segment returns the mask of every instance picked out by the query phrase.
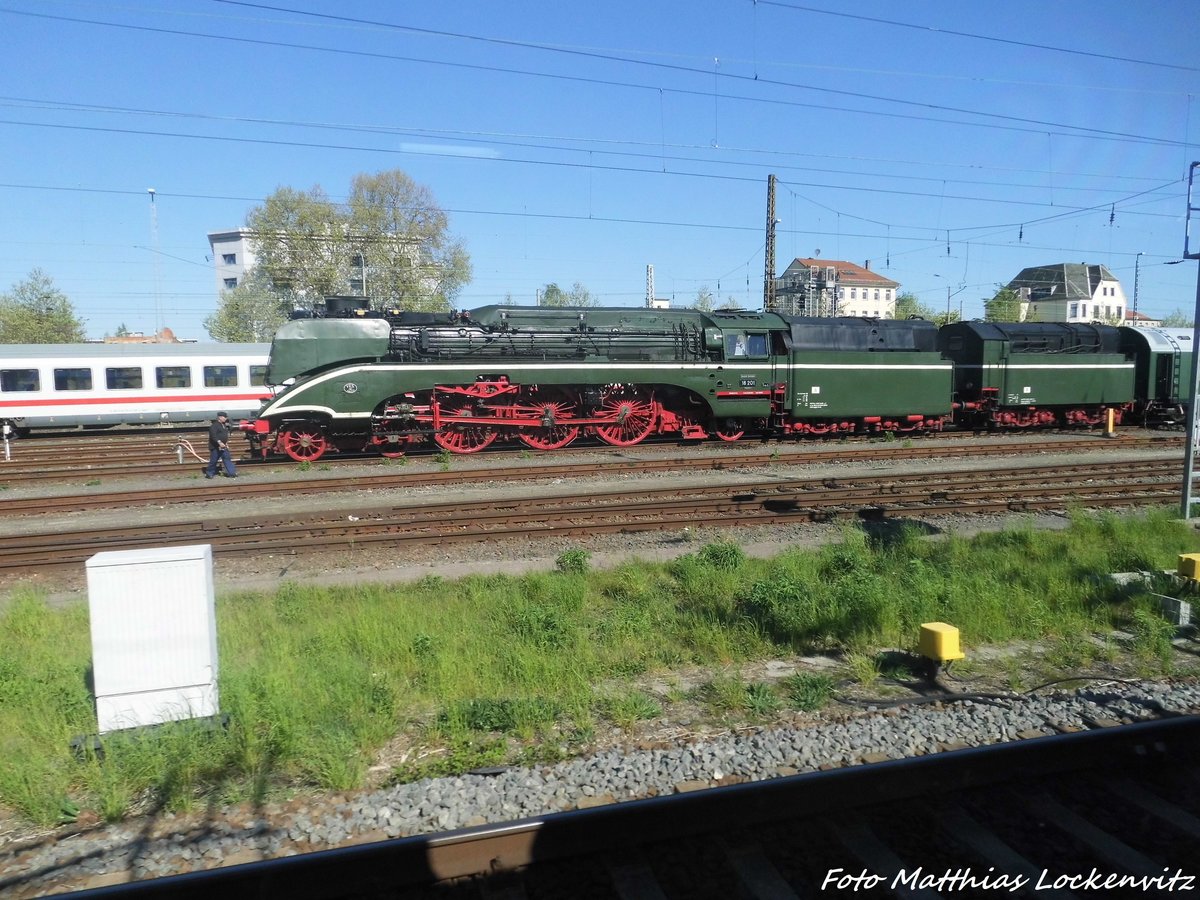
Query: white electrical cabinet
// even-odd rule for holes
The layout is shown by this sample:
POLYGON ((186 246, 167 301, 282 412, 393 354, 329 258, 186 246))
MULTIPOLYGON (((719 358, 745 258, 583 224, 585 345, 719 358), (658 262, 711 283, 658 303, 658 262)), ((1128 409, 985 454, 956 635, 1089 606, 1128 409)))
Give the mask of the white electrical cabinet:
POLYGON ((93 659, 93 673, 99 733, 184 719, 214 716, 219 712, 217 683, 218 657, 211 544, 98 553, 86 562, 93 659))

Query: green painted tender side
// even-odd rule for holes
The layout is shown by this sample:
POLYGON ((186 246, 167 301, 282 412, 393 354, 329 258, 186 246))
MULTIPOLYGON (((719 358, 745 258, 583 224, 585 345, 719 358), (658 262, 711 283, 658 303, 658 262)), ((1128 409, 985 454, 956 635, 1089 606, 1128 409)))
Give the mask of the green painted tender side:
POLYGON ((876 353, 860 352, 796 352, 790 359, 789 411, 794 418, 803 419, 812 417, 841 419, 868 416, 893 416, 922 415, 926 417, 948 416, 951 412, 952 366, 936 352, 876 353))
POLYGON ((945 326, 938 337, 945 355, 955 363, 955 387, 957 398, 966 403, 990 402, 998 409, 1019 409, 1025 407, 1061 407, 1082 408, 1117 407, 1134 401, 1135 362, 1131 355, 1122 351, 1118 329, 1106 326, 1050 323, 969 323, 945 326))
POLYGON ((952 366, 937 350, 937 327, 925 320, 888 320, 788 317, 790 352, 787 367, 789 389, 786 409, 794 419, 824 418, 842 420, 873 416, 890 417, 920 416, 929 420, 949 416, 951 409, 952 366))

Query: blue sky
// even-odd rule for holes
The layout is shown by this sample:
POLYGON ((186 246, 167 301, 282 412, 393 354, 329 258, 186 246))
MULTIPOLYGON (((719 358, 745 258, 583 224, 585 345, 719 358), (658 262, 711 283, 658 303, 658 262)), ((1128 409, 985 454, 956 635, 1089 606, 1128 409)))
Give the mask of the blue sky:
POLYGON ((344 197, 354 174, 399 168, 431 189, 472 258, 473 277, 456 304, 533 303, 539 286, 580 282, 607 304, 638 305, 645 299, 647 264, 654 265, 656 294, 687 305, 702 287, 751 308, 761 306, 768 174, 777 175, 777 272, 799 255, 866 262, 932 307, 981 314, 981 301, 1027 266, 1066 262, 1105 263, 1132 294, 1137 270, 1139 310, 1157 316, 1195 305, 1197 262, 1167 266, 1183 254, 1189 165, 1200 156, 1200 64, 1194 52, 1195 3, 1188 0, 1008 0, 1002 3, 758 0, 402 3, 363 0, 127 0, 0 0, 6 62, 0 70, 0 291, 41 267, 71 299, 92 336, 169 325, 180 337, 205 339, 201 321, 216 308, 217 290, 206 234, 241 225, 249 209, 281 185, 344 197))

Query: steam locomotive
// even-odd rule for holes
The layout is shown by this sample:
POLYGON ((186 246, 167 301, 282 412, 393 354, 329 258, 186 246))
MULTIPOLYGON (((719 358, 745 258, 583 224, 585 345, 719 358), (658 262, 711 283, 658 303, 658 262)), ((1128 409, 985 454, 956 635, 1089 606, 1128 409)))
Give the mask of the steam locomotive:
POLYGON ((1098 425, 1111 413, 1116 423, 1168 426, 1182 422, 1194 365, 1190 331, 1079 324, 965 322, 941 327, 922 319, 804 318, 769 312, 491 306, 450 314, 372 311, 361 298, 330 298, 321 314, 292 320, 279 329, 272 345, 267 379, 279 388, 254 419, 240 423, 256 449, 311 462, 331 450, 374 450, 394 457, 427 440, 452 453, 474 453, 504 439, 538 450, 561 449, 584 434, 614 446, 632 446, 652 435, 734 441, 749 433, 781 436, 1098 425))

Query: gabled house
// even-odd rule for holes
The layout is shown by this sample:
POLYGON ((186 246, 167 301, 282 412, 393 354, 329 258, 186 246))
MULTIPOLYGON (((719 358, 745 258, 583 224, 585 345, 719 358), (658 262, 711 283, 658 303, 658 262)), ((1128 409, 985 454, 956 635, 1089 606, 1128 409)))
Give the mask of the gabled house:
POLYGON ((1127 304, 1123 289, 1118 279, 1103 265, 1073 264, 1065 263, 1025 268, 1006 286, 1020 297, 1022 307, 1022 321, 1041 322, 1106 322, 1121 325, 1126 319, 1127 304))
POLYGON ((853 316, 890 318, 894 316, 898 283, 871 271, 868 263, 862 266, 847 261, 797 257, 775 281, 776 311, 790 314, 812 316, 853 316))

